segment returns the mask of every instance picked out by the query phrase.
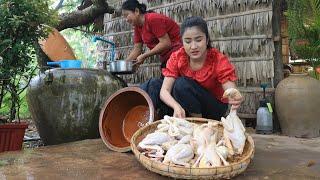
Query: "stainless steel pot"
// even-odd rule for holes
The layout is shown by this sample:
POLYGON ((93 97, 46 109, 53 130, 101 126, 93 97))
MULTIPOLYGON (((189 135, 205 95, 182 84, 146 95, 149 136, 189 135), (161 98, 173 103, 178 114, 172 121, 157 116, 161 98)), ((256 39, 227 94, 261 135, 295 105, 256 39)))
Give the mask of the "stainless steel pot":
POLYGON ((111 61, 109 64, 109 72, 113 73, 114 74, 130 74, 134 73, 135 69, 135 67, 134 65, 136 61, 130 60, 114 60, 116 61, 111 61))

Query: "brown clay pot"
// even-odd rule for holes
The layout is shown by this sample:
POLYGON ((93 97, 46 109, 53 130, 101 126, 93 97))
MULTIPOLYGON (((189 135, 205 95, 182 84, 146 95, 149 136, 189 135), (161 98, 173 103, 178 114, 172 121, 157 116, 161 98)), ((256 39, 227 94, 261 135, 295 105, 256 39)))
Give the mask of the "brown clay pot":
POLYGON ((72 60, 76 59, 72 49, 68 43, 65 39, 60 33, 57 29, 53 29, 53 30, 45 40, 39 41, 40 46, 41 48, 49 58, 53 61, 68 60, 72 60))
POLYGON ((133 134, 141 127, 142 127, 148 123, 152 123, 156 116, 154 108, 152 101, 146 92, 141 89, 137 87, 127 87, 117 91, 108 98, 105 104, 100 113, 99 124, 99 129, 100 135, 103 141, 109 149, 119 152, 125 152, 130 151, 130 141, 133 134))
POLYGON ((278 85, 275 92, 275 100, 276 110, 279 120, 283 134, 290 136, 301 137, 307 138, 316 137, 320 136, 320 120, 319 122, 320 113, 319 109, 320 105, 320 81, 310 77, 305 74, 291 74, 289 77, 281 81, 278 85))

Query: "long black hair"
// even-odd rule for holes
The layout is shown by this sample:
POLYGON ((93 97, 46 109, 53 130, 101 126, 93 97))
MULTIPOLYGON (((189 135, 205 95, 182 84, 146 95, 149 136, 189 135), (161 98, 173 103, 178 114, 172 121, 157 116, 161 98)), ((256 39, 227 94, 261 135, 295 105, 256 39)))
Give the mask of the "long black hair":
POLYGON ((182 37, 187 28, 196 27, 200 29, 206 36, 208 42, 207 47, 208 49, 211 48, 210 37, 208 31, 208 27, 206 21, 202 18, 198 16, 193 16, 185 19, 182 23, 180 29, 180 36, 182 37))
POLYGON ((145 4, 141 3, 140 4, 138 0, 125 0, 127 1, 123 2, 122 6, 122 10, 129 10, 133 12, 137 9, 138 9, 141 14, 144 14, 150 11, 145 10, 147 9, 147 6, 145 4))

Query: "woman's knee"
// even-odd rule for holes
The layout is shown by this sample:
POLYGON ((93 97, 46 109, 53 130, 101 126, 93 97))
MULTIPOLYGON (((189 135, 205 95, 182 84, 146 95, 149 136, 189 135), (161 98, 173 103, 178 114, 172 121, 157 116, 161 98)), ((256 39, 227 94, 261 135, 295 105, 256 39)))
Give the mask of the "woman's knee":
POLYGON ((194 81, 186 77, 180 77, 176 79, 173 86, 172 90, 174 93, 178 92, 185 91, 191 87, 191 81, 194 81))
POLYGON ((154 78, 152 78, 140 85, 140 88, 147 92, 148 94, 151 90, 151 92, 156 91, 160 91, 163 81, 162 79, 154 78))

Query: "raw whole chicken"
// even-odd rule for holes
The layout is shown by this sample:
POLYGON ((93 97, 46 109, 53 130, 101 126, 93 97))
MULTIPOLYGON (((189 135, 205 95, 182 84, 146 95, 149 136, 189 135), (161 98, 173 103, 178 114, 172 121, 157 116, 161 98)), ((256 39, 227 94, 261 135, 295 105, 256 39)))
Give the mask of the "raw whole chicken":
POLYGON ((191 135, 193 133, 193 129, 194 123, 191 123, 184 119, 177 118, 168 116, 166 115, 162 121, 161 119, 161 124, 158 125, 156 131, 159 132, 164 132, 168 133, 171 137, 176 137, 174 138, 180 139, 185 136, 187 135, 191 135))
POLYGON ((163 149, 161 146, 162 144, 173 140, 167 133, 161 132, 153 132, 155 133, 148 134, 138 145, 141 149, 150 150, 152 151, 145 154, 148 154, 148 156, 157 158, 158 157, 163 157, 164 150, 163 149), (154 151, 156 152, 153 152, 154 151))
MULTIPOLYGON (((229 150, 229 155, 237 154, 241 155, 243 151, 245 144, 246 138, 245 133, 245 129, 241 121, 237 115, 237 114, 236 110, 232 110, 232 106, 229 114, 226 118, 222 117, 221 121, 224 127, 223 133, 223 137, 225 141, 225 143, 229 150)), ((233 98, 237 96, 241 96, 240 92, 234 88, 230 88, 225 91, 223 97, 226 97, 233 98)))
POLYGON ((202 168, 212 167, 216 167, 224 165, 229 165, 229 164, 220 152, 217 147, 216 141, 218 132, 217 134, 217 131, 211 138, 209 144, 207 144, 204 150, 200 160, 199 163, 199 167, 202 168))
POLYGON ((194 156, 193 148, 190 144, 191 136, 185 136, 185 137, 181 139, 178 143, 171 147, 167 152, 164 158, 163 163, 167 164, 170 162, 175 163, 173 164, 181 165, 187 167, 188 167, 191 165, 188 163, 194 156))
POLYGON ((215 129, 214 127, 218 125, 218 123, 209 121, 208 123, 200 125, 201 126, 196 127, 193 133, 193 135, 196 146, 195 148, 197 149, 195 153, 198 155, 202 154, 203 151, 206 145, 207 144, 208 144, 211 138, 214 134, 216 130, 215 129))

